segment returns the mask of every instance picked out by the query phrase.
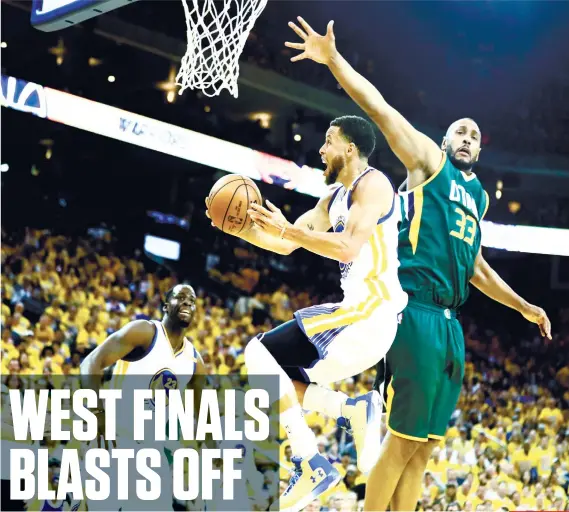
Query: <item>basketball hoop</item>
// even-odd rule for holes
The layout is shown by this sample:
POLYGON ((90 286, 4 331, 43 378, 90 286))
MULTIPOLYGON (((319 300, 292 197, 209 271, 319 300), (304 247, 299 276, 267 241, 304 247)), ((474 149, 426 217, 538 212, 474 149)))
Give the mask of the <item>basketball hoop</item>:
POLYGON ((220 94, 223 89, 227 89, 237 99, 238 93, 239 59, 250 32, 255 22, 264 9, 268 0, 183 0, 187 29, 187 37, 188 45, 177 76, 177 83, 180 87, 179 95, 186 89, 199 89, 207 96, 212 97, 220 94))

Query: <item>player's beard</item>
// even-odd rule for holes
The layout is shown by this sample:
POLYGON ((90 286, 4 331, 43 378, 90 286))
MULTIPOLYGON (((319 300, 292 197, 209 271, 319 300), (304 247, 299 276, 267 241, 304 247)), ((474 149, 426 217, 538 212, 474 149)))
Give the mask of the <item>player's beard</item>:
POLYGON ((453 148, 447 147, 447 154, 449 159, 454 166, 458 169, 462 171, 469 172, 472 170, 474 163, 471 158, 468 162, 461 160, 457 159, 456 156, 457 151, 452 151, 453 148))
POLYGON ((193 320, 193 316, 192 314, 188 315, 190 319, 186 320, 181 318, 179 310, 178 309, 173 317, 174 323, 173 321, 174 326, 173 326, 175 330, 179 330, 181 331, 186 329, 189 328, 193 320))
POLYGON ((325 180, 326 185, 330 185, 336 183, 337 179, 345 164, 344 159, 342 155, 338 155, 333 158, 329 165, 328 175, 327 173, 325 180))
POLYGON ((178 317, 177 320, 177 326, 181 329, 179 330, 184 330, 190 327, 192 320, 192 318, 191 317, 189 321, 183 320, 178 317))

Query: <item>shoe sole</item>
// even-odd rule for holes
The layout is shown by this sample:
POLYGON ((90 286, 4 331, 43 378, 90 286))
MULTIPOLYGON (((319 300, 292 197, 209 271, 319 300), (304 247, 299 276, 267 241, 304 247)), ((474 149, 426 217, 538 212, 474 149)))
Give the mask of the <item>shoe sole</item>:
POLYGON ((357 465, 359 470, 363 473, 369 472, 378 460, 381 444, 380 432, 381 424, 381 415, 382 399, 380 393, 374 390, 372 394, 371 400, 368 404, 366 431, 364 439, 363 453, 357 453, 357 465), (371 413, 372 417, 370 421, 369 417, 371 413), (371 411, 368 409, 371 405, 371 411))
POLYGON ((330 474, 321 482, 315 487, 311 493, 296 503, 293 507, 285 508, 279 508, 280 512, 297 512, 305 508, 305 507, 319 496, 328 490, 336 486, 341 481, 341 476, 337 470, 334 470, 334 472, 330 474))

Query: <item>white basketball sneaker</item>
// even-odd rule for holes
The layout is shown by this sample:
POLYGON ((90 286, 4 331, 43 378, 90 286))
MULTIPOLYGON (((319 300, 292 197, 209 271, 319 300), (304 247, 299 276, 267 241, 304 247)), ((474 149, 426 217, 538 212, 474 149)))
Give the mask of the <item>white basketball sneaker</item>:
POLYGON ((378 459, 381 445, 380 432, 382 408, 382 400, 380 394, 374 390, 364 395, 354 398, 349 398, 342 407, 342 417, 338 418, 337 422, 339 426, 346 429, 353 436, 357 453, 357 464, 358 468, 362 473, 366 473, 370 471, 378 459))

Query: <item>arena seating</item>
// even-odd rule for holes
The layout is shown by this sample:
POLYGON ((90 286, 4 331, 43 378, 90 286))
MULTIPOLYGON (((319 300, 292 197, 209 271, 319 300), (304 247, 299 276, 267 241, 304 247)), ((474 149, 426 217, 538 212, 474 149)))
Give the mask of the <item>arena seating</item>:
MULTIPOLYGON (((416 510, 564 510, 569 505, 567 493, 569 482, 569 368, 565 356, 569 343, 569 309, 561 310, 555 336, 552 342, 529 338, 506 344, 498 335, 489 334, 486 318, 464 319, 467 342, 467 362, 463 392, 445 438, 433 454, 424 477, 423 493, 416 510)), ((113 332, 135 318, 160 318, 160 297, 178 278, 151 271, 149 263, 138 256, 116 256, 111 239, 95 241, 61 236, 37 230, 28 230, 24 237, 2 235, 2 393, 25 387, 24 379, 32 379, 35 386, 49 385, 55 377, 77 375, 81 359, 113 332)), ((258 262, 257 254, 236 244, 233 248, 238 264, 229 271, 212 264, 208 278, 198 288, 198 307, 191 338, 213 375, 245 374, 243 346, 255 334, 291 318, 292 311, 317 299, 306 291, 299 292, 285 285, 270 288, 258 286, 271 270, 258 262)), ((355 464, 356 453, 350 436, 336 426, 334 421, 316 413, 307 413, 307 419, 318 437, 319 447, 344 475, 341 484, 305 510, 356 510, 365 492, 366 475, 359 474, 355 464)), ((350 396, 371 390, 374 374, 370 371, 336 385, 350 396)), ((285 486, 291 465, 287 440, 281 444, 280 486, 285 486)), ((265 488, 278 485, 266 477, 265 488)))

